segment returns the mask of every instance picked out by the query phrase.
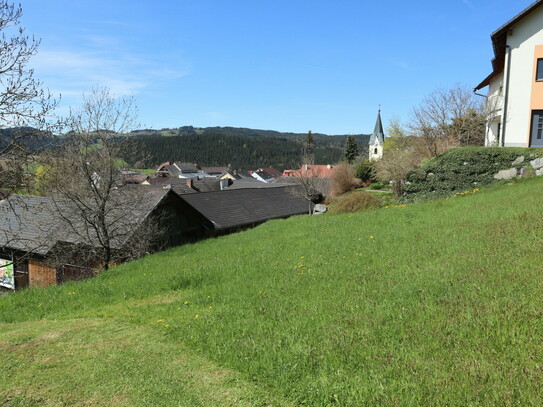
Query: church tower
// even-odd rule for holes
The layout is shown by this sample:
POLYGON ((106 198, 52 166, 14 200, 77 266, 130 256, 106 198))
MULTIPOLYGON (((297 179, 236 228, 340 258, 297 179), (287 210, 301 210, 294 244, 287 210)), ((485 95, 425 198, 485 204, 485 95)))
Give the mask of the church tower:
POLYGON ((384 133, 380 113, 380 107, 379 109, 377 119, 375 126, 374 131, 370 138, 369 143, 369 160, 374 161, 378 160, 383 157, 384 133))

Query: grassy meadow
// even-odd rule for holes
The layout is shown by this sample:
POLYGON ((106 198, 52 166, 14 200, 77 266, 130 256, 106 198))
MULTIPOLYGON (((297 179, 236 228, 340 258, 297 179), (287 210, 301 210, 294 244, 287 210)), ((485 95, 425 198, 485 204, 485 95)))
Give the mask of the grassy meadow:
POLYGON ((543 218, 542 214, 543 178, 529 180, 435 202, 410 206, 398 206, 345 215, 304 216, 269 222, 252 230, 169 250, 117 267, 88 281, 43 289, 29 289, 0 297, 0 406, 68 405, 109 406, 295 406, 542 405, 543 365, 543 218))

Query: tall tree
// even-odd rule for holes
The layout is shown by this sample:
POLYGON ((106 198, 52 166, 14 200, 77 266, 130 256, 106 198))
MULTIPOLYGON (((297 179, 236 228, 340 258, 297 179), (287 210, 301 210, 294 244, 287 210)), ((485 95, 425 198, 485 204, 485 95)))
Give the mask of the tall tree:
POLYGON ((483 104, 468 88, 460 85, 456 85, 447 89, 438 89, 426 96, 422 103, 412 109, 412 119, 409 127, 411 135, 419 136, 429 157, 437 156, 452 147, 460 145, 482 145, 485 137, 485 113, 483 104))
POLYGON ((4 189, 8 193, 15 190, 27 183, 28 163, 38 148, 43 146, 44 140, 50 125, 51 114, 58 103, 43 86, 42 82, 35 78, 33 70, 29 68, 29 61, 37 52, 40 41, 25 34, 25 28, 21 26, 22 7, 5 0, 0 0, 0 130, 0 185, 0 189, 4 189))
POLYGON ((311 130, 309 130, 307 135, 306 142, 306 146, 304 154, 304 164, 314 164, 314 154, 313 150, 314 144, 314 138, 311 130))
POLYGON ((117 98, 104 88, 96 88, 84 101, 81 110, 72 113, 68 121, 69 131, 59 151, 54 151, 48 161, 54 170, 47 179, 48 194, 56 198, 58 212, 70 229, 68 232, 77 236, 77 240, 86 243, 69 255, 83 262, 90 258, 98 262, 103 270, 109 268, 110 263, 129 258, 137 257, 151 247, 155 236, 159 235, 158 231, 152 230, 153 224, 149 223, 145 227, 133 221, 134 215, 146 204, 145 197, 141 190, 122 184, 119 155, 122 150, 130 147, 127 141, 123 141, 119 136, 132 130, 137 124, 137 109, 133 98, 117 98), (145 230, 146 234, 128 246, 135 253, 117 252, 120 243, 145 230))
POLYGON ((354 162, 359 155, 358 147, 355 139, 354 136, 348 136, 346 142, 344 150, 344 154, 343 157, 346 162, 350 164, 354 163, 354 162))

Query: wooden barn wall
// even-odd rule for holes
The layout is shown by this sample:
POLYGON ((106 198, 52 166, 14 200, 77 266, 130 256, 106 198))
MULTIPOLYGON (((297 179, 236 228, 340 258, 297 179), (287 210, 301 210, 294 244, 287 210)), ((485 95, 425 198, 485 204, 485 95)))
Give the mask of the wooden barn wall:
POLYGON ((35 260, 28 260, 29 285, 32 286, 46 287, 57 283, 57 274, 56 269, 41 261, 35 260))

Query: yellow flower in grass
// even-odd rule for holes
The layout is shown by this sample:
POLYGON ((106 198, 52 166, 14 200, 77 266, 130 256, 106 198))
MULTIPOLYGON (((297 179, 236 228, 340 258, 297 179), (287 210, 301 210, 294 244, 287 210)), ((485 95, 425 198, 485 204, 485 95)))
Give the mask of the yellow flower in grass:
POLYGON ((197 313, 195 316, 194 314, 194 319, 198 319, 199 317, 199 316, 197 313))
POLYGON ((159 319, 155 322, 160 323, 164 321, 165 320, 161 319, 159 319))

